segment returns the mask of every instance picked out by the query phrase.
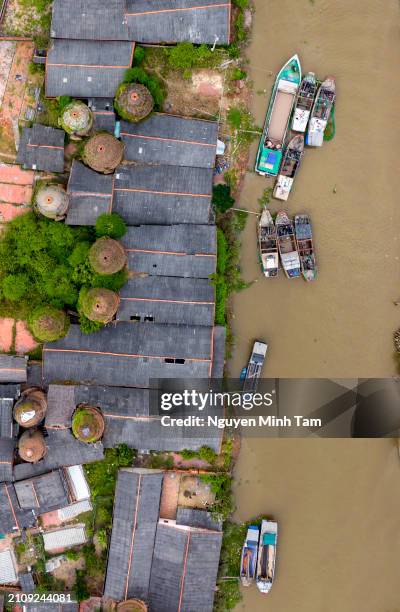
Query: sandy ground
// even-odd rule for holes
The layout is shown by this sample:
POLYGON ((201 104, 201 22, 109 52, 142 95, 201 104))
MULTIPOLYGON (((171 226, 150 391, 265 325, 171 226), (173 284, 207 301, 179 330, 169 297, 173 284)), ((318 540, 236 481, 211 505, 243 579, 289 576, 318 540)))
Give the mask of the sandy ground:
POLYGON ((0 318, 0 352, 7 352, 11 351, 12 347, 13 337, 13 332, 14 320, 10 318, 0 318))
POLYGON ((38 344, 34 339, 27 327, 26 321, 16 321, 11 318, 0 318, 0 352, 10 352, 14 350, 17 354, 25 354, 30 352, 37 348, 38 344), (13 330, 15 324, 15 342, 13 345, 13 330))

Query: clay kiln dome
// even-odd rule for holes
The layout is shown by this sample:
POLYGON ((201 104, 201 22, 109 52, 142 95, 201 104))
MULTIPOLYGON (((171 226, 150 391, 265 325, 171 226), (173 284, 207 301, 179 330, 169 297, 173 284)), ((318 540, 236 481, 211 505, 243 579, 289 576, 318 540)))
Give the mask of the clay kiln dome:
POLYGON ((149 115, 153 109, 154 105, 154 100, 149 90, 143 85, 136 83, 124 84, 120 86, 117 92, 115 100, 115 105, 118 111, 124 119, 133 122, 139 122, 149 115))
POLYGON ((72 431, 75 437, 79 440, 86 443, 93 443, 101 439, 103 435, 105 426, 104 419, 100 410, 95 407, 87 405, 80 405, 75 411, 72 418, 72 431))
POLYGON ((73 136, 82 137, 87 135, 90 131, 93 125, 93 116, 92 112, 87 105, 80 101, 76 100, 66 106, 63 111, 60 120, 60 125, 65 131, 73 136))
POLYGON ((35 463, 44 457, 47 449, 45 443, 44 438, 41 432, 37 430, 28 430, 24 432, 19 440, 18 447, 18 451, 21 458, 26 462, 35 463))
POLYGON ((28 428, 38 425, 45 417, 47 406, 46 396, 44 392, 39 389, 28 389, 23 393, 21 397, 14 406, 14 418, 21 427, 28 428))
POLYGON ((33 334, 39 341, 46 342, 52 342, 65 336, 69 328, 69 319, 67 315, 63 310, 59 310, 51 306, 40 306, 33 311, 30 321, 29 321, 31 330, 33 334))
POLYGON ((123 158, 124 146, 116 137, 108 133, 99 133, 90 138, 85 145, 83 153, 83 161, 94 170, 106 174, 112 173, 121 162, 123 158))
POLYGON ((68 209, 69 201, 68 196, 64 188, 60 185, 45 185, 38 190, 35 197, 35 205, 38 211, 45 217, 55 220, 61 220, 65 215, 68 209))
POLYGON ((92 288, 87 291, 82 300, 82 312, 89 320, 105 323, 111 321, 117 311, 120 300, 118 294, 106 288, 92 288))
POLYGON ((126 254, 124 249, 120 243, 113 239, 106 237, 102 237, 93 244, 89 251, 89 260, 91 265, 96 272, 100 274, 113 274, 123 269, 126 264, 126 254))

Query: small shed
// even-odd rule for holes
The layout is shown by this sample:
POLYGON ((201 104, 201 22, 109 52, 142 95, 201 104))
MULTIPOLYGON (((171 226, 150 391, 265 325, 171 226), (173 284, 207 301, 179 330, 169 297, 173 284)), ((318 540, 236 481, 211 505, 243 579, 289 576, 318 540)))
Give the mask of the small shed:
POLYGON ((17 163, 21 164, 24 168, 49 172, 62 173, 64 170, 64 144, 65 134, 63 130, 50 127, 38 124, 34 124, 32 128, 23 128, 20 141, 17 157, 17 163))
POLYGON ((16 563, 11 549, 7 549, 0 552, 0 585, 6 585, 16 583, 18 579, 16 571, 16 563))
POLYGON ((43 535, 44 545, 46 552, 52 552, 65 549, 84 544, 88 541, 84 524, 78 524, 70 527, 64 527, 66 528, 45 532, 43 535))

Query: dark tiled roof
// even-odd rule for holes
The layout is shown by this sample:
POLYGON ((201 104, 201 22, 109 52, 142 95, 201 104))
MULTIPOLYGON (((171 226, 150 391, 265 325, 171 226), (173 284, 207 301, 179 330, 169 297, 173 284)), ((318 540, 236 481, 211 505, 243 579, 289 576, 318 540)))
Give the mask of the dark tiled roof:
POLYGON ((14 479, 17 481, 37 476, 61 467, 88 463, 103 459, 103 446, 101 442, 93 444, 86 444, 75 439, 70 430, 48 430, 48 435, 45 439, 46 445, 48 449, 44 458, 36 464, 25 463, 21 463, 14 466, 14 479))
POLYGON ((105 131, 109 132, 114 135, 115 131, 116 121, 115 113, 112 111, 96 111, 93 113, 94 119, 94 129, 98 131, 105 131))
POLYGON ((212 176, 212 170, 204 168, 169 166, 126 165, 118 167, 115 179, 113 205, 113 211, 119 213, 129 225, 152 224, 192 223, 205 224, 209 223, 211 214, 212 176))
POLYGON ((51 29, 51 36, 55 38, 103 40, 128 40, 128 31, 125 21, 125 0, 54 0, 51 29))
POLYGON ((222 533, 203 530, 197 530, 179 527, 160 521, 157 528, 150 583, 149 606, 151 610, 162 610, 166 612, 174 612, 179 609, 193 611, 212 612, 222 537, 222 533))
POLYGON ((12 484, 0 483, 0 533, 12 533, 19 530, 35 526, 36 522, 36 517, 30 509, 21 509, 19 506, 14 487, 12 484))
POLYGON ((43 355, 44 359, 44 377, 47 382, 66 380, 94 384, 103 384, 117 386, 130 386, 147 387, 151 378, 208 378, 210 371, 213 333, 212 328, 200 327, 158 325, 151 323, 136 323, 121 322, 103 328, 95 334, 87 335, 82 333, 77 325, 72 325, 67 336, 63 339, 45 346, 43 355), (185 360, 184 363, 168 361, 172 359, 177 360, 185 360))
POLYGON ((12 481, 13 477, 12 472, 12 467, 14 458, 15 440, 16 439, 0 437, 0 482, 8 482, 12 481))
POLYGON ((214 531, 222 531, 222 521, 214 520, 212 515, 209 511, 193 508, 177 507, 176 523, 179 525, 183 525, 206 529, 214 531))
POLYGON ((0 437, 9 438, 13 438, 13 409, 14 401, 20 396, 20 386, 15 384, 1 385, 0 383, 0 437))
POLYGON ((156 276, 173 276, 199 278, 208 278, 216 271, 216 226, 198 225, 182 225, 167 226, 145 225, 137 227, 129 227, 121 241, 128 252, 128 263, 130 270, 141 273, 145 273, 156 276))
POLYGON ((207 43, 212 44, 216 42, 220 45, 229 44, 230 16, 231 0, 126 0, 129 32, 132 39, 144 43, 169 43, 187 41, 194 43, 207 43))
POLYGON ((32 128, 24 128, 21 135, 17 158, 17 162, 25 167, 38 170, 52 172, 64 172, 64 143, 65 135, 64 131, 50 127, 38 124, 34 124, 32 128))
POLYGON ((46 428, 67 428, 71 427, 71 423, 72 415, 76 407, 75 396, 75 385, 60 385, 54 384, 49 386, 47 396, 47 408, 45 422, 46 428))
POLYGON ((14 486, 20 507, 24 509, 35 509, 36 514, 42 514, 52 510, 61 508, 69 504, 68 492, 65 480, 60 470, 53 471, 31 479, 24 480, 17 482, 14 486))
POLYGON ((99 41, 54 39, 47 55, 46 72, 46 96, 51 97, 66 95, 85 98, 94 97, 114 97, 116 89, 123 79, 126 69, 131 66, 134 47, 133 43, 121 41, 99 41))
POLYGON ((0 355, 0 383, 13 383, 26 382, 27 378, 27 360, 23 357, 8 355, 0 355))
POLYGON ((212 374, 212 378, 217 379, 222 379, 224 374, 225 354, 226 330, 225 326, 214 326, 213 349, 213 359, 212 374))
POLYGON ((154 540, 158 521, 163 473, 155 470, 123 469, 119 471, 114 505, 113 526, 108 561, 104 594, 108 597, 118 600, 122 600, 133 597, 147 600, 153 552, 154 540))
POLYGON ((116 319, 129 321, 132 316, 140 316, 142 321, 146 317, 152 317, 155 323, 166 323, 192 325, 201 325, 212 326, 214 321, 215 289, 208 279, 198 279, 171 277, 159 277, 150 276, 146 277, 134 277, 128 280, 120 293, 121 300, 116 319))
POLYGON ((113 176, 100 174, 89 168, 82 163, 75 160, 73 163, 67 189, 70 198, 70 202, 67 216, 66 223, 72 225, 94 225, 99 215, 110 211, 113 185, 113 176))
POLYGON ((33 579, 32 573, 28 572, 27 573, 23 573, 18 575, 18 579, 23 593, 32 593, 36 590, 36 586, 33 579))
POLYGON ((199 120, 164 114, 154 113, 148 119, 137 124, 121 121, 121 138, 125 145, 125 159, 144 163, 186 166, 205 168, 214 168, 218 130, 217 122, 199 120))

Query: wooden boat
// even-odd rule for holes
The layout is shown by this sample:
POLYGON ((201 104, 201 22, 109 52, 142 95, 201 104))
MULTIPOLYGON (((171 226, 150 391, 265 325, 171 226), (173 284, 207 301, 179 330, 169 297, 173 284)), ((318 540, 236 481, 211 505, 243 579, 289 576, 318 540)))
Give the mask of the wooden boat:
POLYGON ((281 166, 273 194, 274 197, 281 200, 287 201, 292 188, 295 177, 299 169, 304 150, 304 135, 302 134, 293 137, 290 141, 284 154, 281 166))
POLYGON ((263 520, 261 526, 256 581, 258 589, 265 594, 269 593, 272 587, 275 575, 276 555, 277 547, 278 525, 275 521, 271 521, 263 520))
POLYGON ((300 260, 302 273, 306 281, 311 281, 316 279, 317 273, 317 269, 315 256, 312 237, 312 231, 310 219, 308 215, 295 215, 295 233, 300 260))
POLYGON ((327 77, 320 86, 313 106, 309 123, 306 139, 306 144, 310 146, 314 146, 318 147, 322 146, 324 138, 324 133, 331 115, 332 107, 335 101, 335 90, 336 92, 335 79, 332 77, 327 77))
POLYGON ((295 278, 300 276, 301 267, 296 242, 293 224, 286 213, 287 212, 282 211, 277 214, 275 225, 276 224, 279 251, 282 265, 286 275, 289 278, 295 278))
POLYGON ((278 74, 275 81, 258 150, 255 169, 260 174, 266 176, 277 176, 282 157, 283 146, 297 93, 301 80, 301 68, 300 61, 297 55, 294 55, 283 67, 278 74))
POLYGON ((258 381, 260 377, 268 349, 268 345, 261 341, 256 341, 253 346, 253 350, 246 369, 243 384, 243 392, 248 393, 253 393, 257 390, 258 381))
POLYGON ((303 79, 298 92, 292 124, 292 130, 295 131, 305 133, 309 119, 317 90, 317 83, 315 75, 313 72, 309 72, 303 79))
POLYGON ((242 551, 240 569, 240 578, 243 586, 249 586, 254 581, 257 568, 257 559, 260 530, 259 526, 254 526, 252 525, 248 528, 245 542, 242 551))
POLYGON ((260 219, 258 232, 260 256, 263 272, 266 277, 277 277, 278 273, 279 259, 277 244, 277 238, 275 225, 272 216, 268 209, 265 206, 260 219))

